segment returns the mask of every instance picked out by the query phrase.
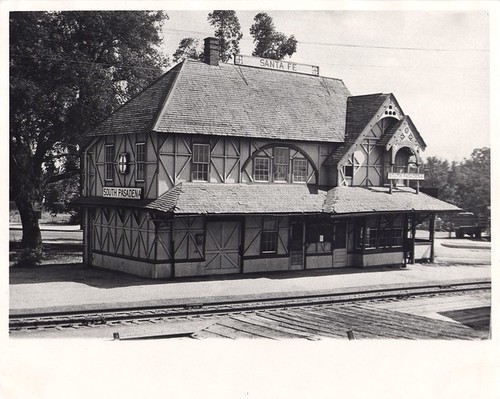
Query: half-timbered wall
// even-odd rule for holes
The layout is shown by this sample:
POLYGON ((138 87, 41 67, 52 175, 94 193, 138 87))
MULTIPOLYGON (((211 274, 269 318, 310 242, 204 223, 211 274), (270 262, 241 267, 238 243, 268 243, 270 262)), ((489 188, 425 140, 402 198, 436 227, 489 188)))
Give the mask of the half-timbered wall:
POLYGON ((93 252, 123 257, 131 259, 135 259, 155 261, 156 257, 155 248, 156 248, 155 227, 152 221, 146 212, 128 209, 100 208, 95 207, 90 210, 92 219, 91 247, 93 252))
POLYGON ((263 217, 257 216, 246 217, 245 226, 245 233, 244 256, 245 258, 252 257, 263 258, 270 257, 270 258, 278 256, 287 256, 289 252, 288 250, 289 230, 289 217, 277 217, 277 243, 276 252, 271 254, 262 254, 261 247, 262 241, 261 237, 263 229, 263 217))
POLYGON ((176 217, 174 223, 174 256, 176 262, 188 261, 199 261, 204 259, 205 250, 204 246, 205 238, 205 218, 201 217, 176 217))
POLYGON ((387 174, 390 170, 391 154, 386 150, 384 146, 379 144, 381 138, 395 121, 395 119, 390 117, 384 117, 378 122, 366 133, 361 141, 354 145, 352 149, 349 153, 345 163, 340 168, 338 177, 340 185, 355 186, 381 186, 388 183, 387 178, 387 174))
POLYGON ((102 196, 103 191, 103 187, 133 187, 142 188, 142 198, 156 198, 158 194, 156 181, 157 157, 157 148, 153 135, 138 134, 136 135, 120 135, 108 136, 99 138, 85 151, 84 160, 85 165, 83 177, 83 196, 102 196), (144 169, 144 175, 140 176, 137 172, 137 144, 145 143, 145 156, 143 165, 144 169), (106 148, 112 146, 113 151, 112 172, 112 178, 106 175, 106 148), (127 173, 123 174, 119 172, 119 155, 122 153, 128 153, 127 173))
POLYGON ((209 145, 208 182, 217 183, 226 183, 255 182, 255 158, 265 158, 269 160, 269 183, 274 183, 275 147, 288 149, 288 161, 285 182, 294 183, 327 185, 332 179, 327 176, 331 173, 323 166, 323 162, 332 151, 335 144, 321 144, 294 142, 279 142, 268 140, 256 140, 228 137, 201 136, 174 134, 160 134, 152 133, 137 135, 117 135, 98 138, 87 150, 84 157, 83 196, 102 196, 103 187, 142 187, 142 198, 156 198, 178 183, 194 181, 200 176, 193 173, 193 145, 209 145), (138 178, 137 155, 137 143, 145 143, 144 179, 138 178), (128 154, 128 169, 126 175, 119 172, 119 156, 122 152, 128 154), (106 151, 108 146, 112 146, 113 155, 112 170, 112 178, 106 173, 107 167, 106 151), (305 167, 299 179, 296 173, 302 165, 305 167))
POLYGON ((178 183, 195 181, 198 176, 193 174, 193 145, 209 145, 210 151, 207 182, 216 183, 226 183, 255 182, 254 174, 255 168, 254 162, 256 158, 266 158, 270 160, 270 174, 269 183, 273 182, 272 169, 274 154, 273 149, 277 147, 289 149, 288 177, 287 182, 293 182, 292 175, 295 159, 307 161, 307 167, 305 179, 300 183, 314 183, 327 184, 327 176, 321 177, 321 165, 333 148, 333 144, 315 144, 291 142, 277 142, 269 140, 256 140, 228 137, 178 135, 158 135, 158 147, 159 151, 158 164, 158 191, 160 195, 178 183))

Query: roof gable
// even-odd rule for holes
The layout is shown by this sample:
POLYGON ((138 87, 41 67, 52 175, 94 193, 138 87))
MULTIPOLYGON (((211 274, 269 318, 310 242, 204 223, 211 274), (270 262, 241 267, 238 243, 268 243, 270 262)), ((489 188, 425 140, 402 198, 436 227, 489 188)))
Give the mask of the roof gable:
POLYGON ((389 129, 381 140, 379 144, 385 145, 387 151, 389 149, 394 145, 398 145, 400 147, 406 146, 413 147, 417 143, 423 151, 426 147, 426 144, 418 131, 412 121, 410 117, 406 115, 399 122, 394 125, 389 129))
POLYGON ((339 147, 325 160, 325 164, 338 164, 339 167, 347 162, 347 159, 355 149, 356 145, 361 143, 370 133, 372 128, 382 119, 387 117, 401 119, 404 114, 396 99, 392 93, 387 94, 377 93, 377 94, 349 97, 347 107, 346 141, 339 147))

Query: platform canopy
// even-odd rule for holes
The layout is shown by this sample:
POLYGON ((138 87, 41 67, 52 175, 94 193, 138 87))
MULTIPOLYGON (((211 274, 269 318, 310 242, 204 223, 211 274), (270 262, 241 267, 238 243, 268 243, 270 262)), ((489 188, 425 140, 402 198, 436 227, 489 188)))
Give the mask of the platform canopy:
POLYGON ((149 209, 178 214, 257 214, 264 213, 281 214, 292 213, 320 213, 328 192, 303 184, 251 184, 181 183, 170 190, 159 198, 148 205, 149 209))
POLYGON ((407 212, 416 211, 440 212, 461 211, 458 207, 421 192, 416 194, 415 190, 407 187, 393 189, 391 194, 389 188, 383 187, 345 187, 339 186, 328 191, 327 197, 323 207, 323 212, 327 213, 338 214, 372 213, 377 212, 407 212))
POLYGON ((390 194, 388 188, 337 187, 327 191, 311 185, 293 184, 229 184, 181 183, 147 205, 147 209, 166 213, 181 214, 331 214, 335 215, 397 212, 441 212, 460 211, 460 208, 423 193, 416 194, 415 190, 408 188, 394 189, 390 194))

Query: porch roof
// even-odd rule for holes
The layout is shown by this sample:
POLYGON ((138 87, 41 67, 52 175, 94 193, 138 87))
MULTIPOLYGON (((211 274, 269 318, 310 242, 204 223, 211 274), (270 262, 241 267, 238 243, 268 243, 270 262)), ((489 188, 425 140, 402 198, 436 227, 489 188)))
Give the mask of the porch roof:
POLYGON ((437 212, 460 211, 460 208, 423 193, 416 194, 415 190, 408 188, 397 188, 390 194, 388 188, 382 187, 373 188, 357 187, 337 187, 327 191, 312 185, 298 184, 243 184, 181 183, 170 190, 157 199, 146 205, 147 209, 176 214, 262 214, 266 213, 281 214, 301 214, 305 213, 326 214, 347 214, 385 212, 437 212))
POLYGON ((416 190, 409 188, 396 188, 390 194, 388 188, 384 187, 373 187, 369 188, 361 187, 336 187, 328 191, 327 197, 323 207, 323 212, 335 214, 345 214, 379 212, 399 212, 417 211, 440 212, 459 211, 462 210, 458 207, 423 193, 416 194, 416 190))
POLYGON ((236 184, 212 183, 181 183, 148 205, 148 209, 164 212, 172 212, 176 214, 232 214, 287 213, 320 213, 325 200, 327 192, 314 186, 302 184, 248 184, 240 183, 236 184))

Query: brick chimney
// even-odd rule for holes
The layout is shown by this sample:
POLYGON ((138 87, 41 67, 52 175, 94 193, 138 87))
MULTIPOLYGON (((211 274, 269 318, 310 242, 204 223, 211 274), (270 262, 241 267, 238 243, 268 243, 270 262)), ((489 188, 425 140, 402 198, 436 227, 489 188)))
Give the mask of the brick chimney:
POLYGON ((219 64, 220 49, 219 44, 219 39, 212 37, 208 37, 204 39, 204 54, 203 61, 208 64, 212 66, 218 66, 219 64))

